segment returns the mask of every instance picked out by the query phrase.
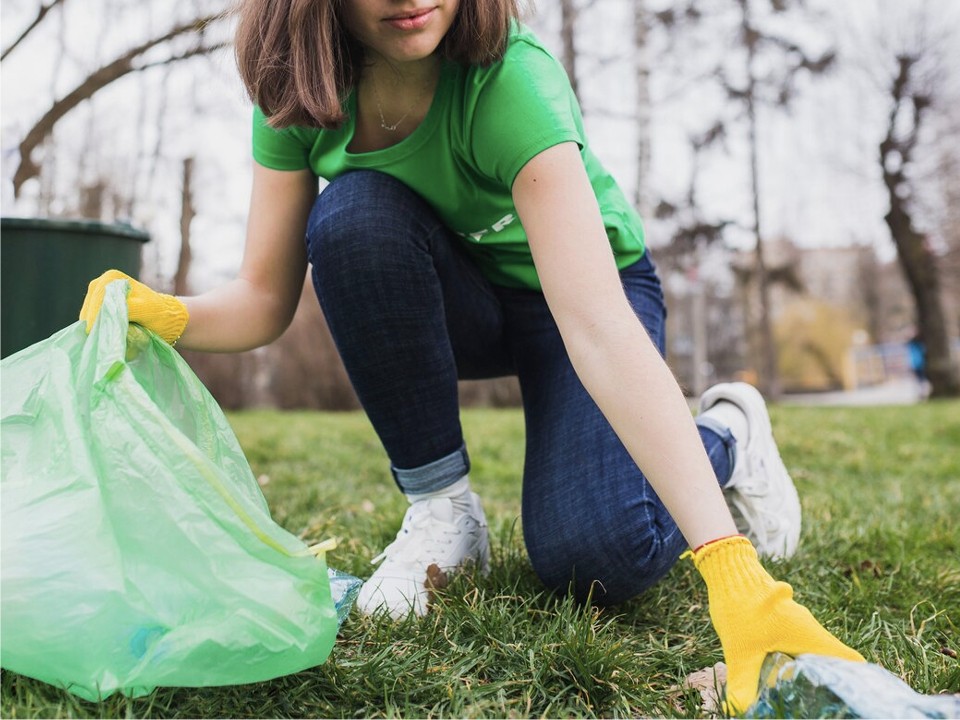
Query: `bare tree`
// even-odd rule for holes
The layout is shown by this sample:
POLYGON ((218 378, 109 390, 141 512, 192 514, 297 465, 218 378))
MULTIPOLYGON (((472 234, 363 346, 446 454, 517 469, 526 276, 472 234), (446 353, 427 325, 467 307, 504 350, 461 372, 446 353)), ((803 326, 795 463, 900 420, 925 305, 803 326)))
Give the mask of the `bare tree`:
MULTIPOLYGON (((70 91, 55 101, 51 105, 26 133, 19 146, 20 162, 13 179, 14 191, 17 196, 26 181, 39 175, 41 171, 40 165, 32 158, 33 153, 51 133, 57 123, 72 110, 104 88, 128 74, 210 53, 226 46, 225 42, 208 40, 207 26, 223 17, 221 13, 200 15, 175 25, 162 34, 148 39, 128 49, 110 61, 93 70, 70 91), (173 41, 179 38, 191 36, 196 40, 184 48, 175 47, 173 41), (157 48, 168 48, 167 56, 160 59, 153 59, 152 51, 157 48)), ((58 0, 43 7, 37 17, 3 54, 8 55, 28 35, 40 25, 54 5, 61 4, 64 0, 58 0)))
MULTIPOLYGON (((832 50, 815 57, 808 55, 798 44, 774 33, 765 33, 755 21, 750 0, 736 0, 740 10, 740 41, 745 52, 745 84, 732 81, 722 72, 723 83, 730 99, 742 103, 747 119, 753 218, 752 229, 755 245, 755 272, 759 296, 761 353, 762 364, 761 381, 766 392, 773 398, 778 397, 781 391, 777 367, 777 358, 770 309, 770 279, 764 255, 763 232, 760 209, 759 153, 757 132, 758 122, 758 106, 766 101, 768 105, 783 109, 789 107, 793 96, 796 77, 803 70, 816 74, 824 73, 832 64, 835 56, 832 50), (781 71, 779 76, 761 74, 757 64, 758 55, 764 51, 777 53, 777 58, 781 71)), ((803 0, 765 0, 773 13, 782 13, 801 4, 803 0)))
POLYGON ((579 91, 577 77, 577 53, 575 39, 575 29, 577 22, 577 8, 573 0, 560 0, 561 18, 562 61, 575 95, 579 98, 579 91))
MULTIPOLYGON (((941 194, 943 206, 945 211, 941 222, 941 233, 945 248, 944 252, 940 259, 940 267, 946 298, 949 302, 953 325, 948 321, 948 333, 952 333, 955 337, 960 337, 960 149, 953 143, 942 151, 938 171, 941 178, 941 194)), ((951 133, 954 138, 960 135, 960 125, 956 125, 951 133)))
MULTIPOLYGON (((689 305, 689 312, 680 311, 679 315, 671 310, 672 324, 689 326, 681 335, 687 361, 668 343, 669 360, 675 373, 691 394, 698 396, 705 390, 710 379, 708 369, 713 367, 709 344, 710 338, 716 339, 722 334, 709 327, 711 318, 707 310, 707 296, 709 285, 702 277, 703 258, 706 250, 722 241, 726 228, 732 224, 731 220, 706 218, 697 196, 703 151, 714 143, 722 142, 723 126, 719 124, 699 135, 690 136, 689 140, 693 153, 692 168, 685 198, 675 203, 661 199, 653 215, 659 220, 666 221, 671 227, 669 246, 658 249, 657 258, 663 272, 680 274, 685 278, 682 295, 675 297, 668 282, 665 290, 671 309, 675 303, 689 305), (689 315, 689 322, 683 323, 683 315, 689 315)), ((716 306, 718 298, 710 297, 710 305, 716 306)), ((729 318, 724 318, 724 325, 731 326, 729 318)), ((720 352, 726 352, 728 348, 715 348, 720 352)))
POLYGON ((173 294, 178 295, 187 295, 189 291, 188 278, 192 258, 191 241, 191 224, 196 214, 193 189, 193 178, 194 158, 188 157, 183 160, 182 169, 181 204, 180 229, 181 240, 179 257, 173 283, 173 294))
POLYGON ((928 234, 918 229, 910 199, 917 194, 907 170, 916 159, 916 152, 926 118, 934 103, 938 92, 939 68, 935 67, 933 72, 924 73, 925 54, 929 55, 929 47, 916 46, 912 52, 899 52, 896 57, 896 69, 889 87, 890 108, 886 132, 879 146, 879 157, 890 206, 885 218, 897 251, 900 265, 915 301, 919 334, 926 349, 927 373, 931 386, 931 397, 955 397, 960 395, 960 380, 951 358, 949 336, 943 306, 937 256, 932 247, 928 234))
POLYGON ((734 54, 726 47, 707 76, 711 81, 718 82, 735 113, 715 121, 725 126, 722 135, 732 135, 733 126, 745 127, 748 144, 748 158, 750 174, 751 217, 748 229, 754 241, 754 266, 751 272, 759 312, 756 333, 758 337, 760 367, 759 382, 768 396, 777 397, 780 393, 776 348, 772 326, 770 293, 771 281, 763 244, 765 230, 761 210, 762 184, 760 180, 759 137, 760 111, 764 108, 788 110, 795 96, 797 81, 802 74, 817 75, 826 72, 833 63, 835 55, 832 49, 813 54, 798 42, 766 20, 789 13, 799 14, 804 8, 804 0, 726 0, 720 3, 706 3, 701 0, 685 0, 658 12, 653 16, 657 23, 674 34, 698 30, 711 21, 711 27, 720 27, 722 18, 735 17, 733 36, 734 54), (738 68, 733 67, 735 58, 740 58, 738 68))
POLYGON ((634 59, 635 67, 637 146, 635 206, 643 216, 649 213, 653 202, 649 184, 649 174, 651 158, 650 133, 651 122, 650 81, 650 56, 648 39, 650 26, 650 18, 646 0, 634 0, 634 59))

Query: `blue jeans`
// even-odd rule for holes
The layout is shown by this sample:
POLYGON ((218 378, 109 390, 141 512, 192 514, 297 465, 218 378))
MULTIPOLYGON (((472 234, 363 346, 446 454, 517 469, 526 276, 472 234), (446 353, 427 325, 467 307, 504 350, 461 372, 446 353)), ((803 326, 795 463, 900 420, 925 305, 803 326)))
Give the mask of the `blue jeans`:
MULTIPOLYGON (((306 241, 317 296, 356 392, 388 454, 396 481, 404 492, 423 493, 449 486, 470 469, 459 418, 457 380, 518 375, 527 430, 522 499, 522 519, 525 542, 533 568, 549 588, 584 598, 593 587, 593 603, 612 604, 632 598, 664 576, 687 546, 676 524, 580 382, 570 362, 554 320, 540 291, 495 287, 482 276, 460 246, 463 241, 445 227, 425 201, 394 178, 372 171, 356 171, 337 178, 319 195, 308 222, 306 241)), ((665 311, 660 283, 649 255, 620 272, 628 297, 652 339, 663 354, 665 311)), ((729 480, 736 448, 729 430, 700 422, 701 436, 721 486, 729 480)))

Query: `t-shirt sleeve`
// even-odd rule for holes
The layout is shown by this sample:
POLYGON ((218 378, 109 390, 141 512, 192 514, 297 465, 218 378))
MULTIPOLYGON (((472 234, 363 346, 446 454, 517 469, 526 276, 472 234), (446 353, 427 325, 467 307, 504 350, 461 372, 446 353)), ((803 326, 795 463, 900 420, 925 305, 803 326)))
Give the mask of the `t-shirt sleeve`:
POLYGON ((479 72, 473 81, 481 85, 472 117, 470 138, 476 166, 485 174, 510 188, 522 167, 537 154, 557 144, 572 141, 583 147, 582 124, 576 100, 562 65, 539 46, 518 39, 513 42, 501 62, 479 72))
POLYGON ((283 170, 302 170, 310 167, 310 146, 295 128, 276 129, 269 126, 265 115, 260 108, 255 106, 253 111, 252 146, 253 156, 256 162, 270 169, 283 170))

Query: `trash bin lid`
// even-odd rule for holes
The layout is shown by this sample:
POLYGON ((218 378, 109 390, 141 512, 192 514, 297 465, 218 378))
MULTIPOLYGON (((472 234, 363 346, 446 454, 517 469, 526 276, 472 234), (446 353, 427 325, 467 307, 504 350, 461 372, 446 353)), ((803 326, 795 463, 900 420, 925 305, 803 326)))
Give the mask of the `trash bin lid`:
POLYGON ((123 222, 109 223, 85 219, 61 219, 18 217, 2 217, 0 221, 0 233, 10 230, 21 230, 47 232, 60 232, 75 233, 85 235, 109 235, 144 242, 149 241, 150 237, 148 233, 123 222))

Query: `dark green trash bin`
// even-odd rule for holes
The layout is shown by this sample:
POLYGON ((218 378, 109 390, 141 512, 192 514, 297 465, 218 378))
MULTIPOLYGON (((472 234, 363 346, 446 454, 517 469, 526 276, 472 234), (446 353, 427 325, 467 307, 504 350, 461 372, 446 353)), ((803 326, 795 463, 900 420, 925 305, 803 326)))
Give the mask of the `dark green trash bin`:
POLYGON ((0 310, 0 357, 5 357, 48 337, 57 331, 77 321, 88 283, 108 269, 116 268, 136 278, 140 275, 141 244, 149 240, 149 235, 130 226, 83 220, 61 220, 30 218, 1 218, 0 223, 0 310))

